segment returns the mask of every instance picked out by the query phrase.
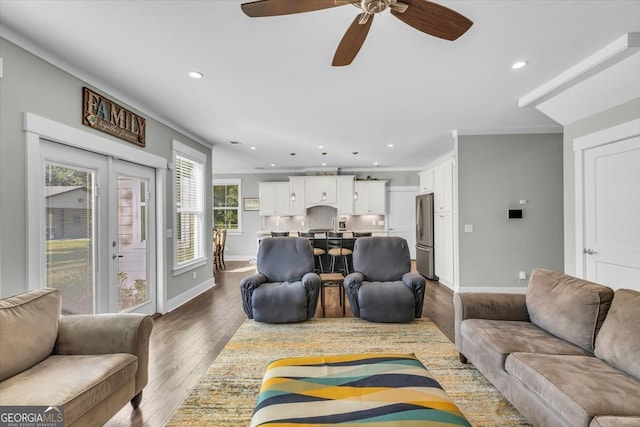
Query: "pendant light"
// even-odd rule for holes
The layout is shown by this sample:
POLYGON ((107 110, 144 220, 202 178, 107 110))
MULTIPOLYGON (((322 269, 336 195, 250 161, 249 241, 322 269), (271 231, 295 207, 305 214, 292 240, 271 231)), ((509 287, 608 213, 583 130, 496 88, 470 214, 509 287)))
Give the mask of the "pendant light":
MULTIPOLYGON (((354 181, 357 181, 357 164, 356 157, 358 153, 359 152, 355 151, 351 153, 354 155, 354 181)), ((358 200, 358 192, 356 191, 354 191, 354 195, 353 196, 354 200, 358 200)))

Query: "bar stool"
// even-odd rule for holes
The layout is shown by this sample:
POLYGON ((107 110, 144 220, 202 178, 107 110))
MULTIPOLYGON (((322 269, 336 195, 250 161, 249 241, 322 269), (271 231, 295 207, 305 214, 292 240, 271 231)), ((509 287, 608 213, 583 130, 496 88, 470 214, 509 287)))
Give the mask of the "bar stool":
POLYGON ((328 253, 331 257, 331 271, 335 273, 336 258, 341 257, 343 262, 345 276, 349 274, 348 263, 347 258, 352 255, 353 251, 350 249, 344 246, 343 232, 331 232, 331 231, 327 233, 327 243, 328 253))
POLYGON ((355 231, 351 234, 353 234, 354 241, 355 240, 360 237, 370 237, 372 236, 372 232, 355 232, 355 231))
MULTIPOLYGON (((316 237, 316 233, 310 232, 298 232, 299 236, 307 238, 310 242, 312 246, 315 259, 317 260, 319 267, 319 271, 324 274, 324 270, 322 261, 322 257, 327 253, 326 248, 326 243, 325 248, 321 247, 322 245, 316 237)), ((326 237, 323 232, 323 236, 326 240, 326 237)))

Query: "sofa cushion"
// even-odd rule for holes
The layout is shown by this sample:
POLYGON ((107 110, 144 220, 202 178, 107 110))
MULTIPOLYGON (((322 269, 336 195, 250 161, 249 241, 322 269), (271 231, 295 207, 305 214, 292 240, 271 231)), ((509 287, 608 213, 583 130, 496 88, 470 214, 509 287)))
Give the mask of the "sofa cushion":
POLYGON ((532 322, 543 329, 590 352, 594 351, 595 338, 605 318, 613 297, 614 291, 608 287, 549 270, 537 269, 532 272, 526 296, 526 305, 532 322))
POLYGON ((624 289, 616 290, 615 295, 607 316, 596 338, 595 355, 621 370, 635 377, 640 379, 640 292, 624 289))
POLYGON ((589 427, 640 427, 640 416, 636 417, 626 417, 604 416, 596 416, 589 425, 589 427))
POLYGON ((69 424, 123 386, 130 387, 130 396, 135 395, 135 373, 137 369, 137 356, 125 353, 100 355, 50 356, 34 366, 0 383, 0 405, 33 405, 64 406, 65 423, 69 424))
POLYGON ((41 289, 20 294, 0 300, 0 347, 2 351, 2 357, 0 357, 0 381, 31 367, 44 359, 51 354, 57 338, 61 308, 61 298, 59 289, 41 289))
MULTIPOLYGON (((552 354, 577 355, 589 355, 586 351, 559 338, 541 329, 530 322, 478 319, 466 319, 461 326, 461 333, 464 339, 469 341, 483 353, 488 354, 490 358, 498 363, 500 368, 504 369, 505 360, 509 354, 517 352, 543 353, 552 354)), ((472 360, 474 355, 465 355, 472 360)))
POLYGON ((517 379, 525 389, 536 395, 545 402, 570 425, 587 426, 593 417, 599 415, 624 416, 640 416, 640 381, 613 367, 596 357, 590 356, 558 355, 523 353, 514 353, 507 358, 505 368, 509 375, 517 379))

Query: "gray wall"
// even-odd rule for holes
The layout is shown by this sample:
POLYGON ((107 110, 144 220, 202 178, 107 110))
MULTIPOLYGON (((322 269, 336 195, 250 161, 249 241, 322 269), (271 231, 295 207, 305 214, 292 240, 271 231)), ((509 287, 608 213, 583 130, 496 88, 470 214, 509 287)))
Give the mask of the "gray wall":
POLYGON ((503 287, 526 286, 526 281, 519 282, 518 271, 526 271, 528 276, 533 268, 545 268, 563 271, 563 227, 562 134, 544 134, 540 135, 515 135, 459 136, 457 151, 458 173, 458 185, 459 287, 503 287), (523 220, 509 220, 506 213, 510 209, 523 209, 523 220), (464 224, 473 224, 473 233, 464 233, 464 224), (519 205, 520 198, 528 201, 526 205, 519 205))
MULTIPOLYGON (((82 98, 82 87, 88 84, 38 58, 4 39, 0 38, 0 49, 3 59, 3 76, 0 80, 0 254, 0 295, 5 296, 24 291, 28 288, 26 281, 26 221, 25 138, 23 128, 23 114, 28 112, 125 144, 132 145, 81 124, 82 98)), ((147 147, 142 150, 165 158, 171 162, 171 140, 175 139, 207 154, 207 182, 211 181, 211 150, 182 134, 141 113, 147 120, 147 147)), ((189 290, 212 277, 212 263, 195 270, 199 281, 192 280, 190 272, 176 277, 172 276, 173 255, 172 240, 166 240, 167 254, 165 275, 167 279, 167 298, 171 299, 189 290)), ((165 221, 170 225, 173 221, 173 197, 171 176, 168 172, 167 181, 165 221)), ((206 229, 211 230, 211 213, 208 212, 206 229)), ((109 94, 104 94, 129 109, 133 109, 109 94)), ((211 205, 211 192, 207 192, 207 205, 211 205)), ((98 92, 105 93, 97 87, 98 92)))
MULTIPOLYGON (((225 255, 225 260, 244 259, 254 256, 257 251, 257 234, 262 228, 258 211, 241 211, 243 232, 239 234, 228 234, 225 255)), ((288 181, 288 176, 299 175, 305 175, 298 173, 280 173, 246 174, 241 175, 233 174, 214 174, 213 179, 241 179, 242 198, 251 197, 258 197, 259 190, 258 183, 272 181, 288 181)), ((357 170, 358 179, 363 179, 367 176, 381 180, 387 180, 387 186, 419 186, 419 177, 416 171, 371 171, 357 170)), ((351 174, 354 172, 345 170, 344 174, 351 174)), ((426 164, 429 159, 425 159, 426 164)))
POLYGON ((564 215, 565 222, 564 251, 565 272, 572 275, 576 275, 576 251, 575 242, 576 238, 575 221, 575 169, 573 145, 574 139, 586 135, 636 119, 640 118, 640 97, 625 103, 566 126, 564 130, 564 215))

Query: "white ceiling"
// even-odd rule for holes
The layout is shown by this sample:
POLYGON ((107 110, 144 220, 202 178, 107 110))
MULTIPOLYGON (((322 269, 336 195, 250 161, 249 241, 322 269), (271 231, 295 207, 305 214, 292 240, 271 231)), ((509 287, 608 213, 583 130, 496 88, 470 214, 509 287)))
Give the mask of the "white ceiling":
POLYGON ((533 107, 518 107, 518 100, 626 33, 640 32, 640 0, 553 0, 439 1, 475 22, 471 29, 455 42, 445 41, 416 31, 387 12, 376 16, 369 35, 355 61, 347 67, 331 67, 331 61, 339 41, 359 10, 349 5, 302 14, 263 18, 249 18, 240 11, 241 0, 115 1, 0 0, 0 34, 32 51, 122 101, 214 147, 214 169, 215 173, 271 171, 321 167, 323 160, 328 167, 370 169, 375 161, 385 170, 415 170, 453 149, 452 130, 469 132, 540 131, 560 130, 561 126, 533 107), (530 62, 526 68, 514 72, 509 66, 521 58, 530 62), (186 75, 194 69, 206 75, 195 81, 186 75))

